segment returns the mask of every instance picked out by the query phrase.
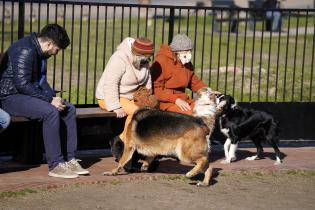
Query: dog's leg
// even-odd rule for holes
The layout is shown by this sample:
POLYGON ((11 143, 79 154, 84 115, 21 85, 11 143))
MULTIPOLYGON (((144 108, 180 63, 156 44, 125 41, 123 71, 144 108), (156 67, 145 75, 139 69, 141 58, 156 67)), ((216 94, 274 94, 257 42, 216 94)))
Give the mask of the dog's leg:
POLYGON ((263 150, 263 148, 261 144, 260 145, 260 141, 259 139, 255 139, 254 137, 253 141, 256 147, 257 151, 256 155, 249 157, 246 158, 246 160, 256 160, 262 158, 263 150))
POLYGON ((232 142, 230 138, 228 138, 225 143, 224 146, 224 150, 226 159, 221 161, 221 163, 225 164, 229 164, 232 161, 236 160, 236 157, 235 153, 237 149, 238 144, 236 143, 237 144, 232 144, 232 142))
POLYGON ((224 164, 228 162, 225 160, 227 160, 229 156, 229 150, 231 143, 231 139, 229 138, 227 138, 224 144, 224 147, 225 159, 220 162, 224 164))
POLYGON ((210 136, 212 135, 208 134, 206 137, 207 145, 208 145, 207 149, 207 153, 210 154, 211 152, 211 147, 210 136))
POLYGON ((270 142, 270 143, 272 146, 276 154, 276 163, 275 161, 274 165, 278 165, 282 163, 281 157, 281 153, 275 141, 276 140, 271 139, 270 142))
POLYGON ((150 165, 154 159, 156 157, 152 156, 154 157, 148 157, 148 155, 145 159, 144 161, 143 159, 143 165, 142 163, 141 171, 144 172, 148 171, 150 165))
POLYGON ((233 142, 230 146, 230 148, 227 160, 226 159, 227 163, 229 163, 236 160, 236 151, 238 147, 238 143, 233 144, 233 142))
POLYGON ((104 172, 103 175, 117 175, 123 166, 131 159, 133 154, 135 150, 135 148, 128 145, 125 145, 123 154, 120 160, 119 161, 117 168, 114 168, 112 171, 108 172, 104 172))
POLYGON ((208 162, 208 158, 206 156, 202 156, 193 162, 197 163, 196 164, 193 169, 188 172, 187 172, 185 176, 188 178, 191 178, 196 175, 200 173, 200 172, 204 172, 205 168, 206 167, 208 162))
POLYGON ((124 148, 124 144, 122 140, 121 140, 119 136, 115 136, 115 137, 109 140, 109 142, 111 149, 112 154, 115 159, 116 162, 120 162, 119 161, 123 153, 124 148))
POLYGON ((204 178, 202 182, 198 182, 197 185, 198 186, 208 186, 212 176, 213 170, 212 166, 209 163, 208 161, 205 167, 205 169, 204 178))

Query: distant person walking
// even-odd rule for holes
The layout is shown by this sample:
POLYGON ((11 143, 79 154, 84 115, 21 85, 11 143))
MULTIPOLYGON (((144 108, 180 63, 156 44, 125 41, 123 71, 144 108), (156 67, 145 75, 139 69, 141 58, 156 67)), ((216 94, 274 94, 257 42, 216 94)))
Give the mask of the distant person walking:
POLYGON ((280 2, 279 2, 276 0, 266 0, 263 5, 263 8, 266 9, 267 9, 266 14, 266 18, 270 20, 271 20, 272 24, 271 25, 271 30, 273 31, 277 31, 281 30, 282 16, 280 11, 271 11, 273 10, 268 11, 268 9, 276 9, 280 8, 280 2))

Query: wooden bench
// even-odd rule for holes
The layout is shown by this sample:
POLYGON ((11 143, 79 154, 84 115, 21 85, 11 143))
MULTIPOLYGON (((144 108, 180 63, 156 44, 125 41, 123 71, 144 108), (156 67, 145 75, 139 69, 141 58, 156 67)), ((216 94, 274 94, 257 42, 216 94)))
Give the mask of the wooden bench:
MULTIPOLYGON (((11 124, 17 127, 13 132, 16 132, 17 140, 14 140, 18 143, 14 145, 17 147, 15 149, 14 159, 20 163, 27 164, 37 164, 42 162, 43 156, 43 146, 42 127, 42 123, 36 120, 31 120, 25 117, 13 116, 11 118, 11 124)), ((82 108, 76 108, 76 115, 78 120, 84 119, 101 118, 116 118, 116 113, 102 110, 98 107, 86 107, 82 108)))
POLYGON ((239 11, 234 9, 240 8, 235 4, 233 0, 212 0, 212 7, 216 8, 213 11, 214 26, 213 26, 215 31, 219 31, 219 22, 231 22, 229 23, 230 29, 228 29, 232 32, 236 32, 237 30, 238 23, 240 20, 240 18, 238 16, 239 11))
MULTIPOLYGON (((77 119, 91 118, 95 118, 112 117, 116 117, 116 113, 102 110, 98 107, 89 107, 87 108, 76 108, 76 113, 77 119)), ((25 117, 13 116, 11 117, 11 121, 12 123, 23 122, 27 122, 31 121, 31 120, 25 117)))

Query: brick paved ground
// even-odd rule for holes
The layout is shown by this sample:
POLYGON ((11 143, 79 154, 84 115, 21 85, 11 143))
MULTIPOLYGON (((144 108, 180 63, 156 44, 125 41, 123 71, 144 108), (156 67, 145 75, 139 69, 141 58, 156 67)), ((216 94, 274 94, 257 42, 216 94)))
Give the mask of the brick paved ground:
MULTIPOLYGON (((0 192, 9 191, 14 191, 27 188, 38 189, 44 189, 67 186, 73 184, 84 184, 99 183, 116 180, 153 179, 159 176, 178 175, 184 175, 191 167, 191 165, 182 165, 172 159, 163 159, 156 173, 137 173, 118 176, 102 176, 102 172, 110 170, 117 164, 109 154, 104 154, 102 155, 85 155, 81 157, 82 161, 82 165, 90 170, 91 174, 90 176, 82 176, 77 179, 68 179, 52 178, 47 175, 47 165, 45 164, 31 166, 21 165, 8 161, 0 161, 0 192)), ((254 148, 241 148, 238 152, 238 161, 228 165, 222 164, 220 162, 223 157, 223 151, 219 150, 215 150, 212 154, 211 161, 217 173, 226 172, 258 170, 266 171, 289 170, 315 170, 315 147, 288 147, 286 148, 281 148, 282 153, 285 155, 283 164, 274 167, 274 154, 272 148, 265 148, 265 154, 266 158, 261 160, 251 161, 245 160, 245 157, 254 154, 255 150, 254 148)))

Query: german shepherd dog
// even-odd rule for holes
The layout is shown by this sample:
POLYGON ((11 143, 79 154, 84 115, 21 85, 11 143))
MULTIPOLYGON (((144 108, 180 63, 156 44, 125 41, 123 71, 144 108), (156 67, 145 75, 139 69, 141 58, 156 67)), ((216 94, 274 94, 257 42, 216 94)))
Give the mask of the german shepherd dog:
MULTIPOLYGON (((176 156, 180 161, 196 164, 193 169, 186 173, 186 177, 191 178, 200 173, 204 173, 205 175, 203 181, 196 184, 199 186, 208 186, 212 173, 212 167, 209 163, 208 156, 208 136, 211 134, 213 125, 209 128, 205 121, 201 118, 178 113, 148 108, 142 108, 135 113, 127 131, 127 138, 125 143, 123 155, 119 161, 118 166, 110 172, 105 172, 104 175, 117 175, 121 169, 131 158, 134 152, 136 151, 146 157, 146 159, 143 163, 141 170, 146 171, 154 158, 159 155, 166 156, 176 156)), ((215 95, 212 95, 212 102, 214 107, 216 106, 215 101, 215 95)), ((211 117, 216 118, 212 114, 211 117)))
POLYGON ((270 144, 273 148, 276 154, 276 160, 275 165, 281 164, 282 160, 280 159, 281 154, 278 148, 277 143, 279 140, 279 133, 278 124, 271 115, 267 113, 262 111, 245 109, 238 106, 235 100, 232 96, 228 95, 221 95, 217 97, 217 108, 220 113, 220 127, 221 131, 227 138, 224 145, 225 159, 221 163, 229 163, 232 161, 236 160, 235 152, 236 152, 239 141, 245 137, 249 137, 254 143, 257 149, 256 155, 246 158, 248 160, 252 160, 261 159, 263 152, 263 148, 261 142, 265 141, 270 144))

